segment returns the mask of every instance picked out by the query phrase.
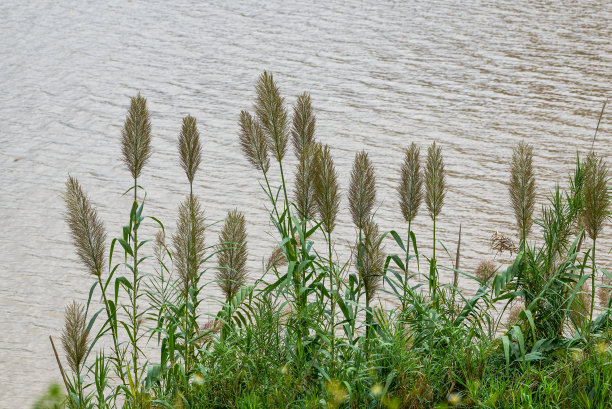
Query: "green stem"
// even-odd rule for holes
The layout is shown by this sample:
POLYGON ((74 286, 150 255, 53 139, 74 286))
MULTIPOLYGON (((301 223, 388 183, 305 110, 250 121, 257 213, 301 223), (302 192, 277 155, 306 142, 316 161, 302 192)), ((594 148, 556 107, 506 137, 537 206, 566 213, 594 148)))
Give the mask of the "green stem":
POLYGON ((117 362, 117 365, 119 369, 118 374, 120 377, 123 384, 125 384, 125 378, 122 371, 123 365, 122 359, 119 350, 118 344, 117 333, 115 328, 116 318, 116 314, 114 319, 110 313, 109 304, 107 298, 101 278, 101 272, 98 272, 97 276, 99 285, 101 290, 106 311, 108 319, 110 323, 112 336, 114 345, 117 362))
MULTIPOLYGON (((137 309, 138 273, 138 222, 135 218, 134 223, 134 245, 133 258, 134 262, 133 271, 132 300, 132 306, 133 312, 132 323, 133 357, 134 386, 137 392, 139 387, 138 376, 138 359, 137 336, 137 326, 138 326, 137 309)), ((134 178, 134 203, 137 204, 137 178, 134 178)), ((135 400, 136 396, 134 396, 135 400)))
POLYGON ((596 264, 595 260, 596 242, 596 237, 594 237, 593 240, 592 262, 591 289, 591 300, 589 320, 589 338, 590 338, 592 327, 593 322, 593 318, 595 299, 595 286, 596 264))
POLYGON ((331 232, 329 232, 328 235, 329 267, 330 281, 331 308, 330 306, 331 314, 331 353, 332 375, 335 371, 335 311, 336 299, 335 301, 336 294, 334 290, 334 272, 332 258, 331 232))
POLYGON ((432 277, 430 277, 430 280, 432 288, 430 290, 432 298, 432 301, 436 302, 437 294, 437 272, 436 249, 436 218, 434 214, 433 218, 433 251, 432 262, 433 266, 431 270, 432 277))
POLYGON ((408 233, 406 249, 405 269, 404 280, 404 294, 402 302, 402 310, 406 309, 407 303, 406 301, 407 297, 408 276, 409 274, 409 256, 411 236, 411 219, 408 222, 408 233))

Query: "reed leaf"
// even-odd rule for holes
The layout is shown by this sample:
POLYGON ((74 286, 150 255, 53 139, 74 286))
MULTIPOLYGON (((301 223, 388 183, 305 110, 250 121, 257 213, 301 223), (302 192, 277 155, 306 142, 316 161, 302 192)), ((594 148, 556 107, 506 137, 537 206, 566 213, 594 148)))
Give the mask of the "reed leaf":
POLYGON ((197 197, 193 195, 189 195, 179 206, 177 226, 177 232, 172 236, 174 250, 173 259, 178 272, 184 295, 188 294, 189 288, 197 282, 199 266, 205 251, 205 225, 204 212, 197 197))
POLYGON ((61 338, 62 344, 70 367, 74 373, 80 373, 81 368, 88 350, 89 338, 89 332, 87 328, 86 315, 84 306, 74 301, 65 308, 65 323, 61 338))
POLYGON ((376 197, 376 180, 374 168, 368 156, 367 152, 361 150, 355 157, 352 170, 349 188, 349 207, 353 222, 359 229, 363 229, 366 222, 370 219, 372 210, 374 206, 376 197))
POLYGON ((225 296, 226 300, 231 300, 246 283, 247 271, 246 272, 247 250, 247 239, 246 224, 244 215, 237 210, 231 210, 228 214, 221 232, 219 236, 218 253, 218 263, 219 267, 217 273, 218 284, 225 296))
POLYGON ((270 162, 268 155, 268 147, 266 137, 260 124, 252 117, 250 113, 246 111, 242 111, 240 116, 239 123, 241 129, 240 138, 240 142, 243 153, 251 164, 257 169, 265 173, 269 170, 270 162))
POLYGON ((256 88, 257 96, 255 106, 255 111, 264 131, 269 149, 279 162, 283 160, 286 150, 289 136, 288 127, 287 111, 284 105, 284 98, 281 97, 279 89, 274 82, 272 74, 264 72, 259 78, 256 88))
POLYGON ((426 191, 425 198, 425 202, 431 218, 434 219, 439 215, 443 206, 447 188, 445 178, 445 169, 441 149, 434 141, 428 149, 428 153, 424 175, 426 191))
POLYGON ((305 151, 314 141, 314 137, 316 118, 313 112, 310 95, 305 92, 302 95, 298 96, 296 103, 293 108, 293 121, 291 133, 292 137, 292 141, 296 158, 300 159, 305 151))
POLYGON ((587 232, 590 238, 594 240, 598 238, 609 215, 610 197, 607 186, 608 180, 608 166, 596 153, 592 152, 586 157, 583 189, 584 199, 584 207, 582 215, 582 221, 587 232))
POLYGON ((121 142, 122 146, 123 161, 131 173, 134 179, 138 178, 143 167, 150 157, 152 152, 151 145, 151 132, 150 115, 146 105, 146 99, 139 94, 135 97, 132 97, 129 110, 124 125, 121 142))
POLYGON ((401 211, 405 221, 410 222, 415 218, 422 202, 423 196, 423 192, 422 188, 423 182, 423 177, 420 165, 420 148, 413 142, 410 146, 410 148, 405 150, 404 155, 404 161, 401 168, 400 182, 397 188, 401 211))
POLYGON ((336 171, 329 147, 326 145, 316 144, 314 158, 315 177, 314 190, 314 197, 317 211, 321 220, 324 229, 328 234, 333 231, 340 204, 340 197, 336 171))
POLYGON ((193 183, 194 178, 201 161, 201 152, 200 135, 197 129, 196 119, 190 115, 187 115, 183 120, 181 131, 179 135, 178 144, 181 165, 187 176, 190 183, 193 183))
POLYGON ((513 149, 513 153, 510 168, 510 175, 509 190, 511 203, 515 216, 516 223, 521 239, 521 246, 530 232, 533 222, 532 216, 535 204, 535 178, 533 170, 533 147, 522 141, 513 149))
POLYGON ((97 211, 87 196, 83 191, 77 179, 69 176, 66 185, 66 191, 64 197, 67 210, 65 215, 78 256, 86 267, 89 273, 100 277, 105 264, 105 246, 106 234, 104 226, 97 213, 97 211))

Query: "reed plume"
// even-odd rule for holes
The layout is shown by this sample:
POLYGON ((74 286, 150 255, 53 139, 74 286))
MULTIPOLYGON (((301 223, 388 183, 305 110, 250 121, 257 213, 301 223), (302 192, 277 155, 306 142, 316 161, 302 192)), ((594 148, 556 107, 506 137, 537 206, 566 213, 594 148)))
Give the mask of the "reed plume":
POLYGON ((315 153, 315 172, 314 197, 317 211, 320 217, 324 229, 328 234, 333 231, 340 204, 340 196, 338 190, 337 175, 329 147, 326 145, 316 144, 315 153))
POLYGON ((187 296, 191 287, 197 283, 199 266, 205 251, 205 223, 204 214, 199 201, 196 196, 190 195, 180 204, 178 214, 177 231, 172 237, 174 249, 174 260, 179 276, 184 296, 187 296))
POLYGON ((316 175, 314 165, 314 145, 307 145, 301 152, 295 175, 294 196, 294 201, 300 215, 304 220, 311 219, 314 215, 315 210, 314 187, 316 175))
POLYGON ((511 202, 520 236, 520 247, 522 248, 529 233, 532 226, 533 221, 532 217, 535 204, 535 178, 533 170, 533 147, 522 141, 513 149, 513 153, 510 168, 510 175, 509 190, 511 202))
POLYGON ((596 153, 592 152, 586 158, 583 189, 584 197, 584 208, 582 220, 584 224, 585 229, 592 240, 596 240, 599 236, 607 218, 609 217, 610 198, 607 187, 608 177, 608 166, 596 153))
POLYGON ((486 283, 489 281, 497 270, 497 266, 493 260, 482 260, 478 265, 475 272, 475 276, 483 282, 486 283))
POLYGON ((256 87, 257 96, 255 106, 255 110, 258 118, 262 126, 267 139, 268 147, 277 160, 281 162, 286 152, 287 144, 289 135, 288 128, 287 112, 284 106, 284 98, 280 97, 280 92, 273 79, 273 75, 264 71, 259 78, 256 87))
POLYGON ((190 184, 192 184, 201 160, 201 151, 200 136, 197 127, 196 119, 190 115, 187 115, 183 120, 181 131, 179 135, 178 144, 181 165, 186 174, 190 184))
POLYGON ((298 160, 298 162, 295 176, 294 197, 295 204, 300 215, 304 219, 308 219, 312 218, 315 210, 314 195, 314 180, 315 176, 314 165, 314 136, 316 120, 312 108, 310 94, 304 93, 297 98, 296 103, 293 108, 294 113, 291 133, 294 152, 298 160))
POLYGON ((374 168, 368 156, 367 152, 361 150, 355 157, 352 170, 349 188, 349 207, 353 222, 361 231, 366 223, 370 219, 372 210, 374 206, 376 197, 376 181, 374 168))
POLYGON ((298 96, 296 103, 293 108, 294 115, 293 118, 293 123, 291 132, 294 151, 296 158, 301 159, 306 148, 313 144, 314 140, 314 134, 315 130, 316 118, 313 112, 310 95, 305 92, 302 95, 298 96))
POLYGON ((88 349, 89 339, 89 333, 87 327, 85 307, 74 301, 65 308, 65 325, 61 337, 62 344, 70 367, 75 374, 79 374, 88 349))
POLYGON ((277 269, 288 264, 287 258, 282 247, 276 247, 272 252, 268 258, 265 265, 265 273, 272 269, 277 269))
POLYGON ((155 257, 158 262, 162 263, 167 253, 166 240, 165 233, 163 229, 159 229, 155 236, 153 250, 155 257))
POLYGON ((247 241, 246 224, 244 215, 237 210, 231 210, 228 214, 221 232, 219 236, 218 253, 218 266, 217 279, 220 287, 228 302, 231 300, 245 284, 247 274, 246 270, 247 250, 247 241))
POLYGON ((439 215, 443 206, 447 188, 445 180, 445 172, 441 148, 437 146, 435 142, 428 148, 428 152, 426 166, 424 174, 426 190, 425 198, 425 202, 429 212, 430 216, 433 220, 439 215))
POLYGON ((144 165, 150 157, 152 152, 151 145, 151 132, 150 115, 146 105, 146 99, 139 94, 135 97, 132 97, 129 110, 124 125, 122 132, 122 148, 123 160, 135 180, 138 178, 144 165))
POLYGON ((246 111, 242 111, 240 116, 239 123, 241 129, 240 138, 241 147, 244 154, 250 163, 257 169, 261 171, 265 174, 269 170, 270 162, 268 155, 268 147, 266 137, 260 124, 252 117, 250 113, 246 111))
POLYGON ((363 253, 361 257, 361 266, 358 266, 358 271, 365 290, 366 298, 366 303, 368 307, 376 292, 380 287, 384 267, 385 257, 382 246, 382 242, 378 226, 372 219, 368 219, 364 224, 363 229, 364 244, 363 249, 363 253))
POLYGON ((102 222, 99 218, 96 210, 87 196, 83 191, 77 179, 69 176, 66 185, 66 191, 64 197, 67 210, 65 217, 71 232, 72 239, 77 251, 77 255, 86 267, 89 273, 94 275, 100 277, 105 263, 104 257, 106 234, 104 226, 102 222))
POLYGON ((413 142, 408 150, 407 148, 404 153, 404 161, 401 168, 401 175, 399 185, 397 189, 399 196, 400 207, 404 218, 406 222, 410 223, 416 216, 420 207, 423 197, 423 193, 422 189, 423 179, 422 173, 420 167, 420 148, 413 142))

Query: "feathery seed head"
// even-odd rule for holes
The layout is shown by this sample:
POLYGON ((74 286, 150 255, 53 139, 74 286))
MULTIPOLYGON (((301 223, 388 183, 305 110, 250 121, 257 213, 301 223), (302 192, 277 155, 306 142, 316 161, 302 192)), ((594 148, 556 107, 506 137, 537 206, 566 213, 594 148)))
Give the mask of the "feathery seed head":
POLYGON ((497 269, 496 263, 492 260, 482 260, 478 265, 475 272, 475 276, 482 281, 486 283, 490 280, 497 269))
POLYGON ((165 257, 166 253, 166 242, 165 233, 163 229, 159 229, 155 237, 153 249, 156 259, 161 263, 165 257))
POLYGON ((203 258, 205 251, 205 225, 204 212, 197 197, 193 195, 189 195, 179 206, 177 226, 177 231, 172 237, 174 249, 173 259, 182 285, 183 295, 187 295, 191 286, 197 285, 200 263, 203 258))
POLYGON ((441 149, 434 141, 428 149, 428 152, 426 166, 424 174, 426 190, 425 201, 427 207, 431 218, 433 219, 439 215, 443 206, 447 188, 445 180, 445 171, 441 149))
POLYGON ((275 268, 277 269, 288 264, 287 258, 282 247, 276 247, 272 252, 268 258, 265 267, 265 273, 275 268))
POLYGON ((372 210, 374 206, 376 197, 376 181, 374 169, 366 151, 362 151, 357 153, 354 160, 349 188, 349 207, 352 217, 353 222, 358 228, 362 229, 367 220, 370 218, 372 210))
POLYGON ((89 273, 97 276, 101 275, 105 263, 104 258, 106 234, 104 226, 99 218, 96 210, 82 189, 77 179, 69 176, 66 185, 66 191, 64 197, 67 210, 65 217, 70 229, 73 242, 76 248, 78 256, 86 267, 89 273))
POLYGON ((286 152, 288 137, 288 128, 287 111, 284 105, 284 98, 281 97, 279 89, 274 82, 272 74, 265 72, 260 76, 256 87, 257 97, 255 105, 255 110, 262 127, 267 140, 268 147, 277 160, 281 162, 286 152))
POLYGON ((246 111, 242 111, 240 114, 240 146, 244 155, 255 168, 265 173, 270 169, 270 158, 268 158, 268 146, 264 132, 260 124, 246 111))
POLYGON ((300 156, 295 175, 294 196, 295 203, 300 216, 305 220, 313 217, 315 211, 314 190, 315 177, 314 158, 314 145, 307 145, 302 151, 300 156))
POLYGON ((134 179, 138 178, 144 165, 150 157, 152 152, 151 147, 151 132, 150 115, 146 105, 146 99, 139 94, 135 97, 132 97, 130 107, 124 125, 122 132, 122 146, 123 160, 127 167, 130 171, 134 179))
POLYGON ((201 151, 200 136, 197 127, 196 119, 190 115, 187 115, 183 120, 182 128, 179 136, 178 145, 180 156, 181 165, 185 172, 190 183, 193 183, 194 178, 201 161, 201 151))
POLYGON ((321 219, 324 229, 327 233, 331 233, 335 226, 335 221, 338 213, 340 201, 340 196, 338 190, 337 175, 332 157, 330 151, 329 146, 317 143, 315 148, 314 159, 315 176, 314 189, 314 195, 317 211, 321 219))
POLYGON ((310 95, 305 92, 298 97, 296 103, 293 108, 294 113, 293 120, 293 124, 291 132, 295 155, 299 159, 301 158, 304 150, 314 142, 314 136, 316 119, 312 107, 310 95))
POLYGON ((401 211, 406 222, 410 222, 416 217, 423 198, 422 183, 423 185, 423 176, 420 167, 420 148, 413 142, 409 149, 405 149, 404 161, 401 168, 400 182, 397 189, 398 191, 401 211))
POLYGON ((584 207, 582 216, 582 220, 591 239, 595 240, 599 235, 602 230, 607 218, 609 217, 610 197, 607 184, 609 179, 608 174, 608 165, 595 152, 591 151, 587 157, 585 162, 583 191, 584 197, 584 207))
POLYGON ((65 324, 61 339, 64 350, 70 367, 74 373, 79 373, 83 363, 88 347, 89 339, 89 333, 87 329, 87 325, 85 311, 85 307, 74 301, 65 308, 65 324))
POLYGON ((522 141, 513 149, 513 154, 510 169, 510 177, 509 190, 512 207, 515 214, 516 224, 521 236, 521 240, 524 240, 523 231, 525 236, 529 233, 533 222, 532 217, 535 205, 535 178, 533 170, 533 147, 522 141))
POLYGON ((239 122, 241 130, 240 137, 240 142, 243 153, 251 164, 257 169, 265 173, 268 171, 270 165, 267 142, 261 125, 246 111, 242 111, 239 122))
MULTIPOLYGON (((382 242, 378 226, 372 219, 368 219, 364 224, 363 229, 363 241, 362 246, 357 246, 355 251, 362 251, 360 260, 361 266, 357 266, 360 277, 364 285, 367 299, 370 300, 374 297, 376 291, 380 288, 385 260, 385 255, 383 249, 382 242)), ((360 258, 355 257, 356 261, 360 258)))
POLYGON ((246 282, 247 241, 246 224, 244 215, 236 209, 229 212, 222 230, 219 236, 218 253, 218 260, 219 268, 217 274, 217 278, 219 285, 227 300, 231 300, 246 282))

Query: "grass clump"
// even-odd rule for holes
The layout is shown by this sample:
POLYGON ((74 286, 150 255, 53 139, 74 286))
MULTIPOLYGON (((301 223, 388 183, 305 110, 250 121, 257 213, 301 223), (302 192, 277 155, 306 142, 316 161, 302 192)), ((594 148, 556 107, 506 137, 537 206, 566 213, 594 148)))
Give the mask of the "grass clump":
POLYGON ((446 198, 447 180, 441 149, 434 141, 429 148, 422 172, 419 148, 413 143, 405 152, 398 188, 399 204, 398 219, 408 223, 407 241, 394 230, 382 232, 375 221, 376 181, 374 164, 366 152, 356 152, 346 206, 342 204, 332 148, 315 140, 315 118, 309 94, 300 94, 290 115, 273 75, 264 72, 256 83, 255 115, 242 111, 239 116, 239 142, 247 162, 258 172, 277 239, 269 254, 262 255, 262 271, 247 271, 247 221, 238 209, 228 209, 217 243, 207 244, 204 204, 198 198, 194 182, 203 154, 195 117, 184 118, 178 141, 179 162, 188 178, 189 192, 179 207, 176 227, 170 236, 161 220, 146 214, 144 189, 137 181, 151 153, 151 127, 145 99, 138 95, 132 101, 122 136, 123 159, 132 177, 134 200, 124 229, 106 246, 106 233, 93 205, 75 178, 69 177, 66 188, 67 219, 80 262, 94 279, 86 306, 71 305, 66 312, 66 328, 62 337, 69 372, 56 357, 68 393, 63 403, 70 408, 322 408, 520 407, 607 408, 612 400, 612 334, 610 330, 610 301, 595 305, 593 288, 608 290, 607 284, 594 285, 596 272, 611 280, 612 276, 596 264, 594 243, 608 223, 607 169, 599 158, 578 162, 567 189, 556 186, 538 218, 533 218, 533 188, 532 149, 522 143, 516 148, 511 167, 511 201, 521 238, 520 247, 497 238, 500 251, 511 250, 513 262, 505 266, 485 260, 472 275, 459 270, 460 235, 454 265, 447 267, 436 256, 436 223, 446 198), (423 199, 433 223, 431 254, 418 248, 411 226, 423 199), (351 215, 355 228, 350 258, 342 260, 335 228, 342 211, 351 215), (297 163, 293 195, 289 200, 286 150, 291 139, 297 163), (428 261, 429 273, 423 283, 409 273, 408 264, 412 259, 428 261), (138 238, 139 228, 146 223, 158 228, 156 238, 138 238), (457 287, 459 274, 474 282, 475 292, 463 291, 457 287), (440 282, 439 270, 445 268, 455 273, 453 285, 440 282), (205 313, 201 302, 211 298, 220 305, 216 313, 205 313), (541 227, 541 237, 526 243, 532 222, 541 227), (586 226, 594 245, 581 248, 582 226, 586 226), (282 181, 275 187, 268 176, 274 166, 282 181), (208 291, 208 284, 218 285, 223 296, 215 298, 208 291), (376 300, 381 293, 395 302, 387 306, 376 300), (99 299, 103 306, 97 310, 93 306, 99 299))

